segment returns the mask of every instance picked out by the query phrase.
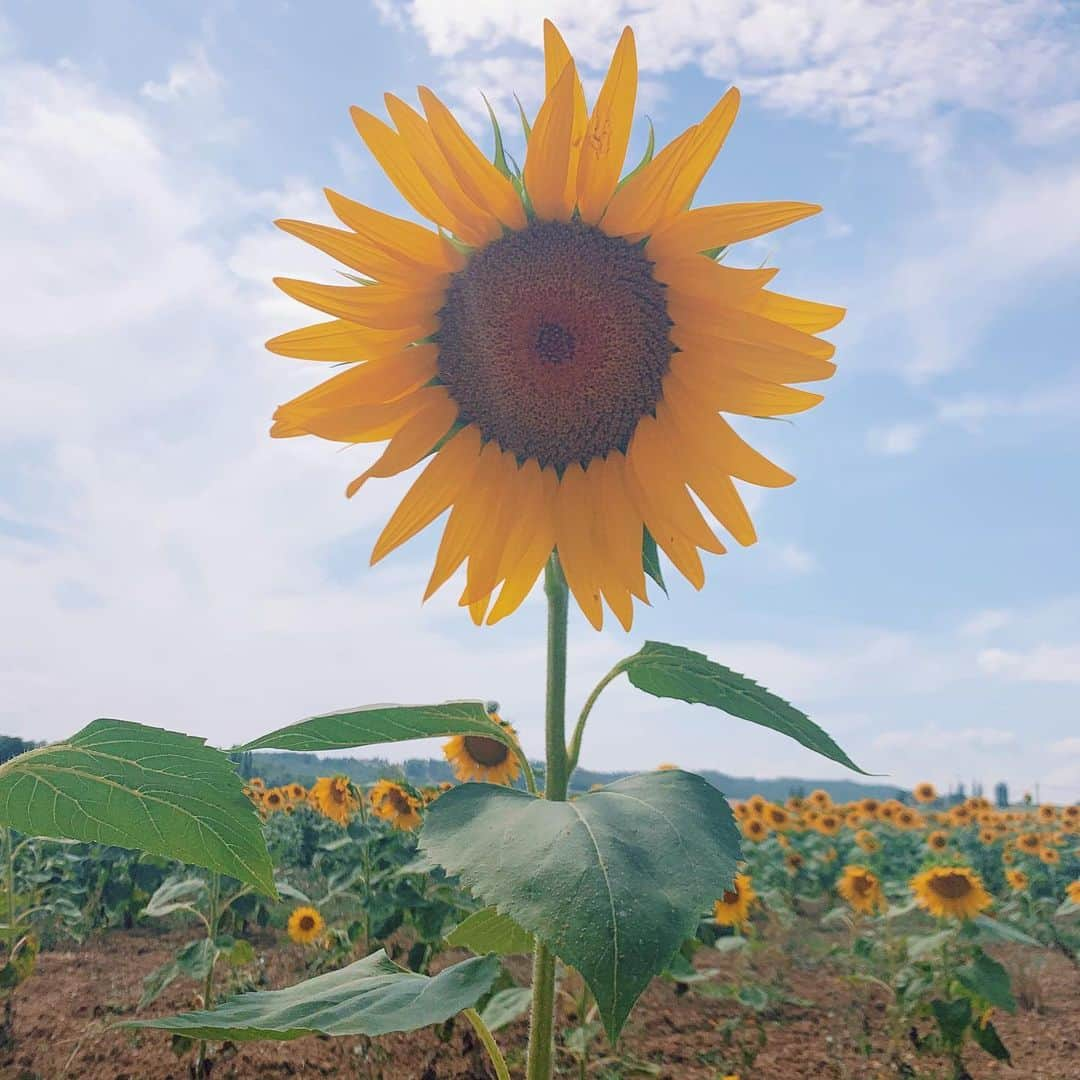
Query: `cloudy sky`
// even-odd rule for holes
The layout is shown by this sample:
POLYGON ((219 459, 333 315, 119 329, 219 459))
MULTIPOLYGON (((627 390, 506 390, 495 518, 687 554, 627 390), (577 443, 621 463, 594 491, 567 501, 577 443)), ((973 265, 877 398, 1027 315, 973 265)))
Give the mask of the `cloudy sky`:
MULTIPOLYGON (((513 92, 533 111, 542 85, 541 18, 556 19, 594 89, 623 24, 635 25, 643 78, 639 100, 665 141, 698 119, 733 82, 744 91, 741 116, 700 196, 705 202, 793 199, 822 203, 825 213, 739 251, 737 261, 780 265, 780 289, 849 307, 825 404, 793 423, 758 423, 752 439, 800 478, 794 487, 751 497, 761 543, 712 561, 703 594, 671 578, 671 597, 640 613, 630 636, 572 621, 571 702, 645 638, 685 643, 749 674, 805 708, 867 769, 902 782, 1007 781, 1060 801, 1080 797, 1080 361, 1076 349, 1080 250, 1080 14, 1053 0, 954 0, 948 4, 846 0, 581 0, 268 3, 93 0, 56 6, 0 1, 0 294, 5 338, 0 360, 0 731, 30 738, 60 738, 102 714, 166 726, 231 744, 312 713, 379 701, 497 698, 533 753, 542 749, 543 611, 540 595, 497 629, 474 630, 449 588, 420 607, 437 533, 421 537, 370 571, 369 546, 404 485, 378 480, 348 503, 342 489, 374 454, 311 439, 272 443, 266 432, 273 407, 312 384, 320 373, 262 350, 264 339, 312 319, 268 283, 274 274, 338 281, 332 263, 271 227, 275 216, 329 220, 322 186, 406 215, 352 130, 348 105, 379 109, 384 89, 410 96, 419 82, 441 89, 487 146, 481 89, 513 132, 513 92)), ((760 776, 842 774, 795 744, 704 709, 662 703, 616 686, 597 708, 582 763, 595 768, 650 767, 663 760, 760 776)))

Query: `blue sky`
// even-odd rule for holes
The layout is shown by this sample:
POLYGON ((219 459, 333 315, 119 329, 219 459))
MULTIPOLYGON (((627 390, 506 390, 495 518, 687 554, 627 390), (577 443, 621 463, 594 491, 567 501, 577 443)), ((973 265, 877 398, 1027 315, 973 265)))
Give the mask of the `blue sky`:
MULTIPOLYGON (((541 752, 542 606, 537 595, 507 624, 477 632, 445 593, 419 607, 437 531, 369 571, 367 552, 404 484, 379 480, 350 503, 341 492, 372 454, 313 440, 273 443, 265 434, 273 407, 315 381, 319 373, 261 350, 265 338, 306 321, 305 312, 268 284, 275 274, 334 281, 333 263, 270 226, 279 215, 328 221, 323 185, 399 214, 408 212, 353 133, 348 105, 380 109, 382 92, 432 85, 488 145, 479 90, 487 91, 511 134, 513 91, 533 111, 541 88, 541 18, 558 21, 594 90, 623 24, 636 27, 643 80, 639 101, 664 141, 700 117, 734 81, 744 91, 741 116, 698 200, 795 199, 822 203, 825 213, 735 252, 735 262, 779 265, 781 290, 848 306, 850 316, 834 333, 840 366, 823 405, 794 422, 750 425, 751 439, 799 476, 794 488, 751 495, 761 543, 712 561, 703 594, 671 578, 671 597, 640 613, 628 639, 616 628, 597 635, 575 616, 570 696, 578 702, 610 664, 648 638, 685 643, 753 676, 808 710, 869 770, 906 782, 1006 781, 1062 801, 1080 796, 1079 362, 1075 343, 1080 264, 1080 20, 1074 7, 1040 0, 919 5, 869 2, 553 3, 122 3, 71 4, 0 3, 0 210, 6 233, 0 266, 6 339, 0 377, 8 418, 0 433, 0 729, 30 738, 57 738, 104 714, 167 726, 229 744, 314 712, 379 701, 497 698, 532 752, 541 752)), ((757 775, 840 775, 795 744, 702 709, 660 703, 616 686, 597 709, 582 762, 592 767, 647 768, 662 760, 757 775)))

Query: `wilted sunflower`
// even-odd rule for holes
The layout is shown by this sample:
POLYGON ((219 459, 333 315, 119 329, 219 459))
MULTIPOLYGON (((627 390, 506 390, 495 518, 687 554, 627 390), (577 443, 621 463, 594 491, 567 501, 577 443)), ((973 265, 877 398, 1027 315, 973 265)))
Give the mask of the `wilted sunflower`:
POLYGON ((1005 872, 1005 879, 1012 890, 1017 891, 1021 891, 1027 888, 1029 883, 1028 875, 1022 870, 1018 869, 1007 869, 1005 872))
POLYGON ((324 919, 315 907, 303 906, 294 910, 290 915, 287 926, 288 935, 295 942, 299 944, 310 944, 320 936, 325 926, 324 919))
POLYGON ((927 781, 923 781, 915 786, 912 793, 917 802, 925 804, 934 802, 938 798, 935 786, 927 781))
POLYGON ((402 785, 390 780, 383 779, 374 784, 369 793, 369 799, 373 814, 390 822, 394 828, 408 831, 416 828, 423 822, 420 814, 421 800, 413 796, 402 785))
POLYGON ((875 853, 880 850, 881 844, 876 835, 868 830, 864 829, 859 829, 854 836, 854 840, 857 846, 862 850, 868 853, 875 853))
POLYGON ((884 912, 888 905, 877 876, 867 868, 859 865, 846 865, 837 884, 837 890, 841 896, 855 911, 865 914, 872 914, 877 910, 884 912))
POLYGON ((916 875, 911 881, 910 886, 917 903, 938 918, 953 916, 969 919, 991 905, 992 899, 985 889, 979 876, 968 868, 961 866, 934 866, 916 875))
POLYGON ((756 894, 753 889, 751 877, 743 873, 736 873, 731 890, 726 890, 721 897, 714 902, 714 921, 720 926, 742 926, 748 921, 750 905, 756 900, 756 894))
MULTIPOLYGON (((443 746, 443 751, 457 779, 463 782, 474 780, 497 784, 512 784, 521 773, 520 763, 507 743, 498 739, 476 735, 457 735, 450 738, 443 746)), ((497 721, 508 735, 516 741, 516 731, 510 724, 496 717, 497 721)))
POLYGON ((366 146, 408 203, 439 232, 389 216, 328 191, 328 199, 344 230, 289 220, 277 224, 362 274, 358 285, 330 286, 278 278, 282 291, 334 319, 276 337, 267 347, 282 355, 357 365, 277 409, 272 436, 313 435, 344 443, 390 442, 376 462, 348 486, 350 497, 371 477, 392 477, 431 457, 374 545, 374 563, 451 509, 424 598, 468 563, 461 600, 476 623, 495 623, 518 608, 556 547, 570 590, 592 625, 602 626, 602 597, 626 629, 633 619, 632 597, 646 600, 642 545, 654 541, 697 589, 705 579, 699 551, 725 552, 696 499, 743 545, 757 538, 732 477, 769 488, 794 480, 746 444, 719 413, 761 417, 795 414, 816 405, 822 396, 785 385, 831 377, 834 346, 814 335, 838 324, 844 310, 768 291, 772 269, 739 269, 715 260, 719 249, 798 221, 821 208, 793 201, 689 207, 735 120, 740 95, 732 88, 708 115, 631 173, 622 176, 634 112, 638 74, 634 36, 625 29, 590 114, 574 61, 554 25, 544 22, 546 96, 532 124, 520 177, 498 155, 492 164, 430 89, 418 89, 423 115, 392 94, 384 98, 393 127, 364 109, 352 108, 352 118, 366 146))
POLYGON ((348 825, 350 819, 359 807, 359 800, 348 778, 342 775, 330 777, 320 777, 312 787, 309 793, 309 797, 315 809, 329 819, 342 826, 348 825))

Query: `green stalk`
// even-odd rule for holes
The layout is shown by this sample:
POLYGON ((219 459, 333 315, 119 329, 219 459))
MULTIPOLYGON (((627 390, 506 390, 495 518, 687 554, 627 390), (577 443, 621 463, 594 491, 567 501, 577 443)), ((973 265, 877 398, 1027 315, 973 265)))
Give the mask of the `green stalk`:
MULTIPOLYGON (((204 1009, 209 1010, 213 1008, 213 985, 216 962, 216 940, 218 923, 220 918, 220 891, 221 881, 219 872, 213 871, 210 877, 207 934, 212 946, 210 962, 205 981, 203 997, 204 1009)), ((201 1077, 204 1073, 208 1043, 203 1039, 199 1044, 195 1066, 195 1077, 201 1077)))
POLYGON ((474 1008, 464 1009, 464 1014, 473 1027, 484 1046, 495 1069, 497 1080, 511 1080, 509 1069, 492 1033, 474 1008))
POLYGON ((15 944, 15 929, 16 923, 15 906, 14 861, 12 829, 7 825, 4 829, 4 847, 5 875, 7 902, 8 956, 9 964, 13 956, 15 944))
POLYGON ((601 693, 610 683, 628 668, 631 657, 618 662, 600 681, 589 696, 583 707, 573 733, 569 747, 568 756, 568 770, 571 775, 578 763, 585 726, 592 709, 601 693))
MULTIPOLYGON (((569 777, 568 759, 565 738, 565 710, 568 624, 568 587, 556 554, 552 553, 545 571, 545 591, 548 603, 547 679, 546 696, 546 780, 545 799, 565 802, 569 777)), ((554 1010, 555 956, 538 938, 534 953, 530 1026, 526 1080, 551 1080, 554 1051, 553 1026, 554 1010)))

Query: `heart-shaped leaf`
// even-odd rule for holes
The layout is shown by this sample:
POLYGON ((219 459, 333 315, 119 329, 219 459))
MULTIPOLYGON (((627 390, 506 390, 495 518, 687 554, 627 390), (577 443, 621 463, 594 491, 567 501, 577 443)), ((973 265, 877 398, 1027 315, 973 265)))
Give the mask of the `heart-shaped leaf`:
POLYGON ((476 734, 507 741, 510 736, 489 714, 483 701, 455 701, 434 705, 376 705, 316 716, 276 730, 238 748, 244 750, 269 748, 311 752, 458 734, 476 734))
POLYGON ((704 704, 718 708, 732 715, 785 734, 812 750, 857 772, 868 775, 854 763, 826 732, 799 710, 747 677, 709 659, 703 654, 678 646, 650 641, 636 654, 621 663, 630 681, 638 689, 659 697, 704 704))
POLYGON ((722 794, 700 777, 676 769, 630 777, 567 802, 549 802, 519 791, 481 783, 464 784, 446 793, 430 808, 421 836, 421 847, 480 898, 544 941, 563 961, 577 968, 593 991, 609 1038, 615 1040, 632 1006, 653 975, 663 971, 679 944, 696 929, 701 910, 731 886, 740 849, 733 816, 722 794))
POLYGON ((31 750, 0 765, 0 822, 28 835, 91 842, 136 849, 218 871, 242 881, 269 895, 274 895, 273 872, 258 818, 228 757, 197 738, 121 720, 98 719, 67 740, 31 750))
POLYGON ((494 908, 485 908, 470 915, 446 936, 446 943, 452 947, 465 948, 477 954, 515 955, 532 952, 534 943, 532 935, 520 927, 508 916, 500 913, 494 908))
POLYGON ((312 1034, 373 1036, 400 1031, 409 1031, 441 1022, 474 1005, 488 992, 500 968, 497 956, 473 957, 429 977, 398 966, 381 949, 354 964, 281 990, 252 992, 229 998, 215 1009, 132 1023, 124 1026, 161 1029, 195 1039, 248 1041, 260 1039, 289 1040, 312 1034))

